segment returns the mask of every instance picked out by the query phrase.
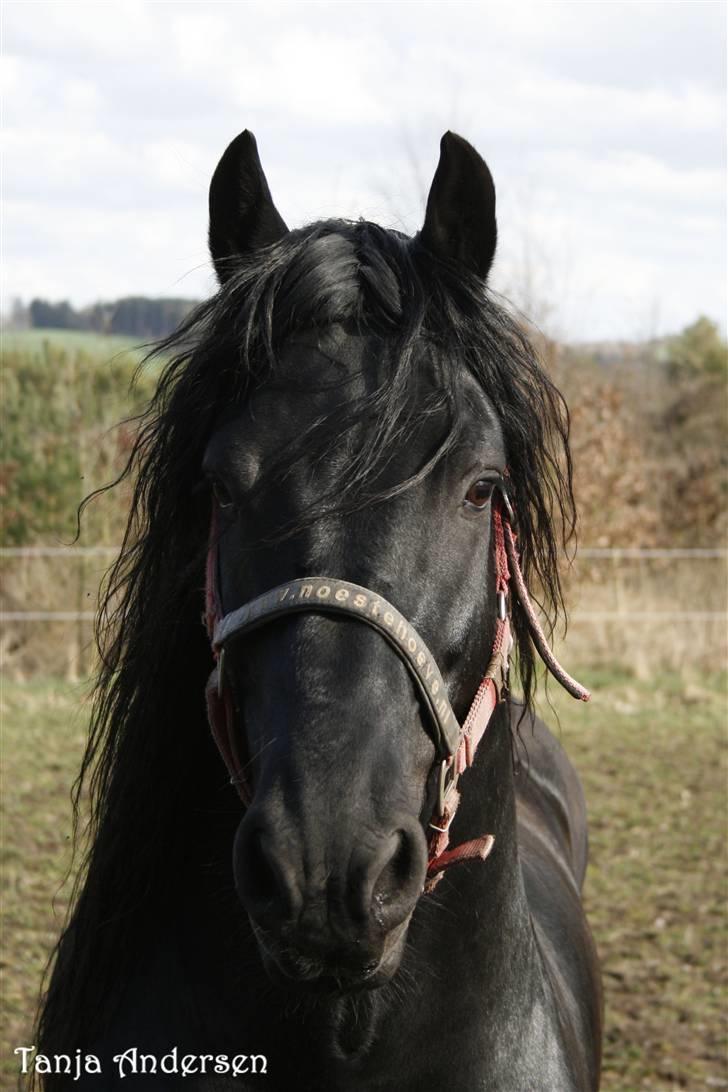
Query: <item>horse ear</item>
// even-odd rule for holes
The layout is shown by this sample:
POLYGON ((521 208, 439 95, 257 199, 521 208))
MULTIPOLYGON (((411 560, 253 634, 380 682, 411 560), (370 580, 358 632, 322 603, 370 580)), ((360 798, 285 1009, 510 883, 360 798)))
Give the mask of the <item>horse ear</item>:
POLYGON ((246 129, 232 141, 224 153, 212 177, 209 194, 209 247, 219 282, 223 285, 234 271, 236 258, 276 242, 286 234, 288 229, 273 203, 268 185, 259 158, 255 136, 246 129))
POLYGON ((428 198, 424 225, 419 236, 422 245, 439 257, 458 261, 484 280, 491 266, 496 249, 497 233, 495 210, 495 188, 491 174, 485 162, 473 147, 461 137, 449 131, 441 139, 439 160, 428 198))

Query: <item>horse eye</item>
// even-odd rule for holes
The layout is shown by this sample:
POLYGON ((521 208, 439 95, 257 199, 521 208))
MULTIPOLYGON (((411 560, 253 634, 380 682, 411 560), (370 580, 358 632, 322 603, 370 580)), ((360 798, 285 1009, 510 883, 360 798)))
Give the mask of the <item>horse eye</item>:
POLYGON ((223 509, 232 507, 233 503, 233 498, 225 485, 217 479, 212 479, 212 492, 219 507, 223 509))
POLYGON ((465 505, 476 510, 481 510, 485 508, 490 501, 494 488, 493 483, 485 480, 479 480, 471 485, 465 497, 465 505))

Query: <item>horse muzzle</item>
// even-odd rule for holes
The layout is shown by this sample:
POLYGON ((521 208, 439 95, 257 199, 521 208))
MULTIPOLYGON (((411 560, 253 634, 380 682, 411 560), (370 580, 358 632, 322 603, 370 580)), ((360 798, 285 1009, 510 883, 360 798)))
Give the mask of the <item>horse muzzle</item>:
POLYGON ((267 974, 273 982, 287 987, 294 986, 307 993, 337 993, 378 989, 393 977, 400 964, 406 939, 408 920, 386 937, 380 956, 358 950, 352 953, 335 946, 327 951, 309 948, 305 950, 276 941, 264 930, 254 926, 253 930, 267 974))
POLYGON ((298 840, 283 837, 283 831, 292 829, 287 822, 274 823, 261 806, 253 805, 239 829, 234 850, 234 874, 238 896, 249 917, 265 965, 271 977, 318 989, 374 988, 390 978, 399 965, 410 919, 425 882, 427 863, 427 842, 421 825, 415 817, 400 817, 393 832, 362 843, 354 837, 328 842, 314 859, 298 840))

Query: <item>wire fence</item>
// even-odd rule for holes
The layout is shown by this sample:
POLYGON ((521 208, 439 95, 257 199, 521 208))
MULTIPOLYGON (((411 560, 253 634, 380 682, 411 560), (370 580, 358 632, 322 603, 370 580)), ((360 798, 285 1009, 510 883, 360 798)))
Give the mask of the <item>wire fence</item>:
MULTIPOLYGON (((586 547, 579 549, 575 564, 585 560, 601 560, 610 562, 664 560, 728 560, 728 548, 674 548, 586 547)), ((119 546, 64 547, 60 546, 0 547, 0 558, 19 558, 26 559, 59 558, 74 560, 96 557, 115 558, 119 552, 119 546)), ((35 621, 57 621, 62 622, 91 621, 96 617, 93 611, 18 609, 20 610, 0 610, 0 622, 35 621)), ((665 618, 702 620, 728 616, 726 608, 718 610, 669 609, 665 610, 627 610, 631 617, 643 619, 665 618)), ((592 618, 598 620, 622 617, 625 613, 625 606, 612 610, 577 610, 571 616, 573 620, 592 618)))
MULTIPOLYGON (((631 668, 648 657, 657 664, 681 669, 690 662, 714 669, 725 667, 728 641, 728 548, 674 548, 586 547, 579 549, 574 562, 564 567, 570 626, 569 655, 597 662, 627 662, 631 668)), ((20 675, 47 671, 77 677, 87 673, 93 662, 93 629, 100 582, 107 567, 119 553, 119 546, 79 546, 39 545, 0 548, 0 566, 5 576, 0 604, 0 653, 5 669, 20 675)))
MULTIPOLYGON (((701 558, 728 558, 728 548, 680 548, 580 547, 578 551, 578 558, 632 558, 636 559, 655 558, 672 558, 676 559, 701 558)), ((121 547, 99 545, 87 547, 67 546, 41 546, 0 547, 0 557, 49 557, 53 556, 76 557, 95 555, 104 556, 116 556, 119 552, 121 547)))

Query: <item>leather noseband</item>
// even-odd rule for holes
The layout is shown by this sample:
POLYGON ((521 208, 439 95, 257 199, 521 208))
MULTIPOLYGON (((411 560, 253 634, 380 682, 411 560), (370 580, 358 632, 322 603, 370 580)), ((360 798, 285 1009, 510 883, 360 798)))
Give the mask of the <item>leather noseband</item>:
POLYGON ((432 737, 438 757, 445 760, 454 754, 459 743, 460 727, 448 699, 446 686, 431 652, 418 632, 393 605, 376 593, 362 586, 342 580, 325 577, 311 577, 296 580, 277 586, 222 618, 215 626, 212 644, 215 651, 222 652, 229 641, 249 633, 261 626, 285 615, 300 612, 322 612, 353 617, 376 629, 390 644, 409 670, 428 711, 432 737))

